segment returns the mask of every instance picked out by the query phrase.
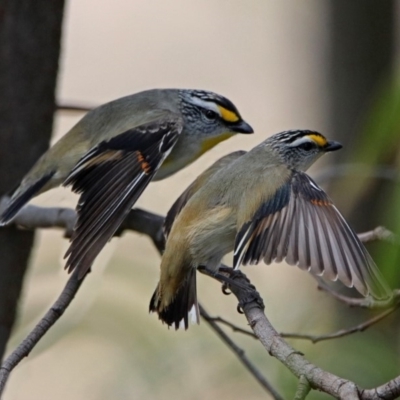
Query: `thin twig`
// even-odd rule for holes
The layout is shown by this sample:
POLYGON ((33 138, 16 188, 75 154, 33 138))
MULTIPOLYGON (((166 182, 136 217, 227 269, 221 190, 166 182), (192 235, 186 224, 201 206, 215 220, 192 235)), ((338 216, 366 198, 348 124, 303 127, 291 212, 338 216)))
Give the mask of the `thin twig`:
POLYGON ((365 298, 355 298, 340 294, 323 281, 320 277, 312 276, 317 280, 318 284, 318 289, 322 290, 328 293, 333 297, 351 307, 358 307, 362 308, 373 309, 386 308, 392 306, 400 297, 400 290, 397 289, 392 292, 392 297, 384 300, 377 300, 370 296, 365 298))
MULTIPOLYGON (((243 282, 237 281, 237 285, 232 286, 231 290, 236 296, 253 331, 268 352, 282 362, 299 379, 303 376, 310 384, 312 388, 318 389, 337 398, 349 400, 367 399, 371 400, 384 398, 390 400, 400 395, 400 376, 375 389, 365 390, 359 388, 352 382, 325 371, 309 362, 304 356, 286 343, 279 335, 269 322, 264 313, 258 297, 249 295, 251 287, 246 277, 243 282)), ((58 304, 55 308, 48 312, 49 316, 43 319, 47 330, 61 315, 66 308, 74 296, 67 292, 68 301, 64 304, 58 304)), ((5 364, 1 370, 2 375, 1 380, 3 387, 9 373, 14 366, 14 362, 9 365, 5 364)), ((23 357, 28 354, 35 344, 28 341, 32 348, 25 350, 23 357)), ((348 297, 339 295, 338 297, 348 305, 348 297)), ((157 220, 157 229, 152 230, 153 234, 161 229, 157 220)), ((353 306, 362 304, 359 300, 355 299, 353 306)), ((395 294, 395 298, 399 297, 399 290, 395 294)), ((13 355, 5 361, 8 362, 12 359, 13 355)), ((78 290, 79 286, 75 288, 74 294, 78 290)), ((42 336, 45 332, 37 333, 42 336)), ((149 234, 146 228, 145 234, 149 234)))
POLYGON ((341 378, 310 363, 304 356, 289 345, 278 333, 269 322, 265 314, 257 301, 245 301, 249 298, 248 289, 242 289, 247 285, 249 288, 249 281, 244 274, 242 278, 238 280, 239 285, 230 286, 230 290, 237 297, 251 328, 252 328, 255 334, 269 353, 283 363, 295 376, 308 382, 311 388, 318 389, 336 398, 350 400, 362 400, 366 399, 371 400, 389 400, 396 399, 400 394, 400 376, 374 389, 367 390, 357 387, 354 382, 341 378))
POLYGON ((371 166, 367 164, 357 163, 344 163, 344 164, 332 166, 324 169, 314 178, 317 183, 321 184, 332 179, 352 174, 369 178, 382 179, 400 183, 400 175, 397 168, 390 167, 386 166, 371 166))
POLYGON ((307 396, 311 390, 311 387, 308 381, 304 375, 302 375, 299 380, 298 383, 297 390, 295 395, 294 400, 302 400, 306 399, 307 396))
POLYGON ((247 357, 243 349, 240 348, 218 325, 215 321, 215 318, 210 316, 203 307, 199 304, 200 313, 204 320, 208 323, 211 328, 220 338, 233 352, 238 358, 241 362, 250 372, 258 382, 274 399, 279 400, 284 400, 279 394, 263 375, 259 371, 251 362, 247 357))
MULTIPOLYGON (((65 235, 70 237, 76 217, 76 214, 74 210, 66 208, 50 208, 52 209, 29 205, 23 208, 13 221, 14 224, 24 226, 25 229, 33 229, 39 227, 48 228, 52 226, 66 229, 65 235)), ((134 209, 129 214, 115 234, 115 236, 119 236, 126 230, 132 230, 146 235, 151 238, 159 253, 161 254, 164 248, 164 235, 162 229, 164 217, 144 210, 134 209)), ((275 396, 276 392, 256 368, 247 359, 243 363, 264 388, 268 387, 271 394, 275 396)), ((237 355, 237 345, 231 340, 231 350, 237 355)), ((0 210, 6 206, 7 198, 0 203, 0 210)), ((42 322, 41 320, 34 330, 41 330, 42 322)), ((69 303, 65 303, 65 307, 61 313, 64 312, 69 303)), ((76 291, 70 291, 71 295, 75 295, 76 291)), ((19 348, 12 353, 12 357, 16 353, 19 348)), ((10 370, 4 378, 7 379, 10 370)), ((20 362, 19 358, 16 363, 20 362)), ((18 359, 18 355, 14 356, 18 359)), ((275 398, 281 399, 279 396, 275 398)))
MULTIPOLYGON (((305 334, 295 333, 280 333, 281 337, 286 338, 293 339, 308 340, 313 343, 317 343, 321 341, 332 339, 340 338, 357 332, 362 332, 375 324, 379 322, 391 314, 395 311, 400 307, 400 302, 393 307, 388 309, 376 316, 362 323, 347 329, 342 329, 328 334, 318 335, 305 334)), ((217 316, 218 317, 210 317, 212 321, 222 324, 231 328, 233 332, 237 332, 253 338, 257 339, 256 335, 252 331, 244 329, 221 317, 217 316)))
POLYGON ((0 368, 0 398, 10 373, 23 358, 27 357, 35 346, 46 333, 63 314, 75 296, 81 285, 85 277, 78 279, 78 270, 75 270, 67 282, 63 290, 58 298, 44 316, 34 328, 15 350, 11 353, 9 357, 5 359, 0 368))
POLYGON ((387 241, 394 244, 400 244, 399 238, 394 233, 382 226, 379 226, 374 229, 366 232, 361 233, 357 235, 361 242, 366 243, 372 242, 375 241, 387 241))
POLYGON ((62 111, 83 112, 87 112, 95 108, 97 106, 92 106, 80 104, 70 103, 58 103, 56 106, 56 107, 58 111, 62 111))
POLYGON ((217 316, 218 317, 211 317, 211 319, 215 322, 220 323, 227 326, 231 328, 233 332, 238 332, 251 337, 255 339, 257 339, 256 335, 251 331, 249 330, 244 329, 232 323, 221 317, 217 316))
POLYGON ((243 278, 236 278, 241 285, 233 285, 229 287, 232 293, 237 297, 250 326, 258 338, 269 354, 275 357, 285 365, 299 380, 302 375, 309 382, 312 388, 316 388, 337 398, 349 400, 359 400, 356 385, 352 382, 339 377, 312 364, 298 351, 293 348, 281 337, 268 320, 260 304, 256 301, 248 301, 249 297, 249 291, 241 288, 246 285, 249 288, 249 281, 243 274, 243 278))
POLYGON ((332 339, 340 338, 358 332, 362 332, 385 318, 391 314, 399 308, 400 303, 395 306, 364 322, 350 328, 338 330, 338 331, 327 334, 319 335, 302 334, 294 333, 281 333, 280 335, 284 338, 290 338, 295 339, 308 340, 313 343, 317 343, 321 341, 332 339))

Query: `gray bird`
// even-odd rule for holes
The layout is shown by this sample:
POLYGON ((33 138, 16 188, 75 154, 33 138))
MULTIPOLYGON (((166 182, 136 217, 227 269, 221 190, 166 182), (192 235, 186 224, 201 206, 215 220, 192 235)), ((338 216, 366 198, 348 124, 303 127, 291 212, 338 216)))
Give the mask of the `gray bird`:
POLYGON ((182 89, 155 89, 134 94, 105 104, 89 112, 63 137, 41 157, 24 178, 14 193, 0 220, 1 225, 6 225, 31 198, 59 185, 70 186, 80 197, 77 208, 78 218, 71 240, 71 244, 66 254, 67 260, 66 267, 71 271, 79 267, 79 278, 83 277, 98 254, 117 229, 138 198, 151 180, 158 180, 166 178, 192 162, 220 142, 238 133, 253 133, 251 126, 245 122, 232 102, 223 96, 209 91, 182 89))
POLYGON ((160 280, 150 303, 150 311, 157 312, 160 319, 168 325, 177 329, 182 321, 187 330, 190 310, 195 310, 198 322, 198 310, 196 292, 196 268, 203 267, 217 273, 223 256, 233 250, 233 268, 238 269, 240 265, 256 264, 263 260, 266 264, 283 261, 334 281, 338 279, 349 287, 353 286, 364 296, 370 294, 379 299, 390 297, 391 292, 369 254, 352 229, 322 189, 304 172, 324 153, 341 149, 341 144, 328 140, 318 132, 306 130, 294 130, 275 134, 248 152, 237 152, 220 159, 193 182, 174 204, 168 214, 165 222, 166 246, 161 263, 160 280))

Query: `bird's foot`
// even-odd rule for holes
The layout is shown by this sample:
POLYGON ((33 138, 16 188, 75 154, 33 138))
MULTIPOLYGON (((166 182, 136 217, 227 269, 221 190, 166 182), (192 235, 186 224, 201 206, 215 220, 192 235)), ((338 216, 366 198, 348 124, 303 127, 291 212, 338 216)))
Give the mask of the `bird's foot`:
POLYGON ((234 286, 238 287, 237 283, 240 281, 239 289, 242 289, 245 293, 241 295, 241 299, 238 304, 237 309, 239 313, 243 313, 243 309, 245 305, 255 301, 261 309, 265 308, 263 300, 258 292, 255 287, 241 270, 227 267, 224 266, 219 269, 220 273, 228 274, 231 281, 231 283, 224 282, 222 286, 222 290, 224 294, 230 294, 230 286, 234 286))
POLYGON ((254 286, 242 271, 227 267, 223 266, 224 267, 220 267, 218 271, 212 271, 204 267, 199 267, 199 271, 215 278, 222 282, 222 292, 227 295, 231 293, 231 288, 234 287, 241 291, 241 298, 238 305, 238 312, 243 313, 243 309, 247 303, 256 302, 260 308, 264 309, 264 303, 260 295, 254 286))

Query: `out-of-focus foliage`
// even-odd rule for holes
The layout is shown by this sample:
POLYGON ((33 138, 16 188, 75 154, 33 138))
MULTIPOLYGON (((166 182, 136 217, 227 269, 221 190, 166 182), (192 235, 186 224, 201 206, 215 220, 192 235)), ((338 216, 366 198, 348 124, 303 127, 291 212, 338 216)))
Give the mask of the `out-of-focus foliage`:
MULTIPOLYGON (((341 192, 345 194, 346 203, 344 204, 345 214, 351 214, 360 208, 365 215, 365 228, 372 229, 377 225, 383 225, 398 235, 400 234, 400 157, 400 77, 396 76, 395 78, 386 80, 381 86, 375 96, 370 108, 367 113, 362 130, 362 134, 356 148, 353 149, 348 174, 341 178, 340 187, 341 192)), ((395 287, 400 285, 400 276, 397 264, 399 260, 398 255, 399 247, 386 243, 376 243, 371 246, 375 259, 390 281, 395 287)))
MULTIPOLYGON (((364 164, 371 175, 383 167, 390 171, 385 178, 387 184, 381 186, 383 192, 379 202, 380 208, 377 214, 384 224, 396 234, 400 236, 400 134, 400 77, 398 77, 383 85, 366 122, 362 143, 356 154, 356 161, 364 164)), ((398 266, 399 260, 399 247, 394 245, 381 244, 380 249, 377 253, 377 261, 392 283, 398 287, 400 283, 400 274, 398 266)), ((367 178, 361 182, 357 197, 368 194, 368 182, 372 180, 367 178)))

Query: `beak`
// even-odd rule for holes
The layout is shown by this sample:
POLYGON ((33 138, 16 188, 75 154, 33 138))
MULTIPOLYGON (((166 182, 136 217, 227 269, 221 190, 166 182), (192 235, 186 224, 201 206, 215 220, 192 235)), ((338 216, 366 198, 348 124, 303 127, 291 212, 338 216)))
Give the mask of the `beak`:
POLYGON ((334 141, 328 141, 326 148, 325 146, 325 151, 328 152, 335 151, 341 149, 343 147, 341 143, 334 141))
POLYGON ((242 120, 230 126, 230 129, 234 132, 245 134, 250 134, 254 132, 253 128, 247 123, 244 121, 242 120))

